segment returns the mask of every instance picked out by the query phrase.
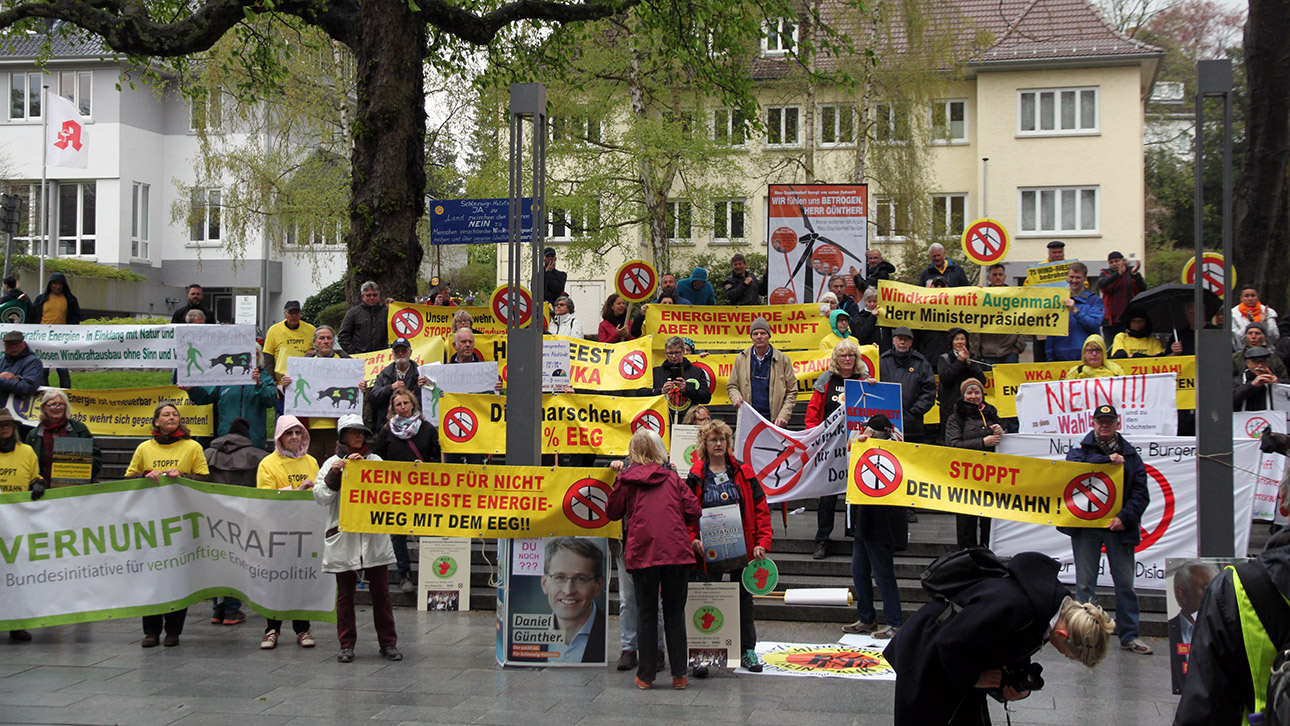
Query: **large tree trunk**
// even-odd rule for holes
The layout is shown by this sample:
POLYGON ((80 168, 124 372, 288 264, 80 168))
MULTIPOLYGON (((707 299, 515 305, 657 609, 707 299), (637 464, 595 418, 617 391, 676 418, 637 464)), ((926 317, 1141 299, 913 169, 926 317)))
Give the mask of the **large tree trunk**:
POLYGON ((1290 34, 1290 0, 1251 0, 1244 38, 1246 71, 1248 84, 1247 140, 1243 173, 1236 181, 1235 193, 1236 215, 1234 238, 1238 283, 1250 282, 1258 287, 1263 301, 1280 311, 1285 311, 1290 283, 1290 266, 1284 263, 1290 256, 1290 236, 1286 177, 1290 154, 1290 45, 1284 41, 1290 34))
POLYGON ((350 304, 358 304, 360 284, 372 279, 381 286, 382 296, 413 301, 423 252, 416 233, 417 223, 424 211, 426 118, 422 61, 426 44, 426 21, 404 0, 364 0, 353 48, 357 66, 357 97, 354 114, 350 222, 346 292, 350 304))

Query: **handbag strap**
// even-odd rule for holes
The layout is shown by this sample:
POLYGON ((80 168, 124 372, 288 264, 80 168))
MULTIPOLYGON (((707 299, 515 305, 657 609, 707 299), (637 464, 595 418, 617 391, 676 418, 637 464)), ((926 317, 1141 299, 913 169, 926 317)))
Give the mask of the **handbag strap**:
POLYGON ((411 437, 405 440, 409 446, 417 457, 418 461, 424 462, 425 460, 424 456, 420 452, 413 439, 411 437))

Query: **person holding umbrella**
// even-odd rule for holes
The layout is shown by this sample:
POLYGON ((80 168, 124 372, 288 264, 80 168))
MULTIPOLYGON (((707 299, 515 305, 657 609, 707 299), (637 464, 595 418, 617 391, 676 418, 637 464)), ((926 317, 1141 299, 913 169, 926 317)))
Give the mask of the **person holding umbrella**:
POLYGON ((1111 358, 1153 357, 1164 355, 1164 347, 1155 336, 1150 319, 1144 312, 1138 309, 1131 309, 1123 315, 1128 327, 1114 337, 1111 349, 1111 358))

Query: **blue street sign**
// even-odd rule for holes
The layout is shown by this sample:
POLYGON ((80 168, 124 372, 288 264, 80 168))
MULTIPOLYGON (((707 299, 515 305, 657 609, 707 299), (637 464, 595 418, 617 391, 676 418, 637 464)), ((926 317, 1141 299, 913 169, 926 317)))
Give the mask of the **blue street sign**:
MULTIPOLYGON (((464 199, 460 200, 434 200, 430 202, 431 242, 435 245, 470 244, 502 244, 508 242, 508 199, 464 199)), ((532 198, 525 198, 522 203, 522 241, 530 242, 532 238, 532 198)))

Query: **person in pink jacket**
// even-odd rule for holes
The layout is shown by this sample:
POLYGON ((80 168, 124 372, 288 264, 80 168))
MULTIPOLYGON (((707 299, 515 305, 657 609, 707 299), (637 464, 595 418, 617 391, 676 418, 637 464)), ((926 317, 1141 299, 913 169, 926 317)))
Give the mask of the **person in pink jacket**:
MULTIPOLYGON (((666 449, 657 433, 642 426, 629 441, 629 463, 625 469, 620 462, 614 462, 614 468, 622 470, 608 503, 608 516, 613 520, 631 519, 625 526, 624 556, 636 590, 640 644, 654 644, 657 639, 657 613, 661 591, 665 638, 675 689, 685 689, 689 683, 686 674, 688 655, 684 619, 690 569, 694 559, 688 528, 699 522, 701 509, 697 498, 668 464, 666 449)), ((658 653, 651 647, 640 649, 636 685, 642 689, 650 689, 656 674, 658 653)))

